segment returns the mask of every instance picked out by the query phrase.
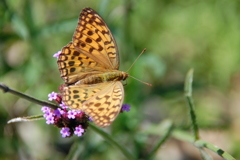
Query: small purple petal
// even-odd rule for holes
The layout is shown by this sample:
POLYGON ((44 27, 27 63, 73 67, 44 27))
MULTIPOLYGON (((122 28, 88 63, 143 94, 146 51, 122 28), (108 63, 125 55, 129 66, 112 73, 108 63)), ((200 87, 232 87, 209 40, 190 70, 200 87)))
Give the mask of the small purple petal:
POLYGON ((54 115, 58 117, 61 117, 62 110, 59 108, 57 108, 57 109, 53 111, 54 115))
POLYGON ((79 110, 75 110, 76 114, 82 114, 83 112, 79 110))
POLYGON ((66 114, 67 114, 67 110, 64 110, 60 109, 60 111, 61 115, 66 114))
POLYGON ((63 109, 67 109, 69 107, 62 102, 60 105, 63 109))
POLYGON ((59 51, 52 56, 58 58, 61 53, 61 51, 59 51))
POLYGON ((70 128, 66 127, 63 127, 60 132, 62 134, 62 138, 63 136, 64 138, 70 136, 71 132, 70 134, 70 128))
POLYGON ((88 117, 89 121, 93 121, 94 120, 90 117, 88 117))
POLYGON ((74 134, 78 136, 79 137, 83 135, 84 131, 84 130, 80 124, 79 126, 75 127, 75 129, 74 134))
POLYGON ((123 104, 121 110, 122 111, 128 111, 126 112, 130 111, 130 107, 132 107, 128 104, 123 104))
POLYGON ((58 94, 54 92, 53 92, 49 94, 48 95, 49 99, 47 100, 51 101, 57 99, 58 94))

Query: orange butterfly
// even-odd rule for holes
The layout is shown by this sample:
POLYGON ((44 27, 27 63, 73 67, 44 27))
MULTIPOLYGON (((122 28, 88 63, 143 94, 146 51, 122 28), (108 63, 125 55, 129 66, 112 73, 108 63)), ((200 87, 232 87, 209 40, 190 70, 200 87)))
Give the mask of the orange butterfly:
POLYGON ((124 80, 129 76, 126 72, 119 71, 119 52, 115 41, 108 27, 102 18, 91 8, 84 8, 80 14, 78 25, 71 41, 68 45, 63 48, 57 62, 61 76, 65 83, 65 86, 62 90, 62 94, 63 102, 72 109, 80 110, 86 113, 90 117, 91 117, 95 124, 100 127, 105 127, 110 125, 115 119, 120 112, 124 97, 124 91, 122 83, 119 81, 124 80))

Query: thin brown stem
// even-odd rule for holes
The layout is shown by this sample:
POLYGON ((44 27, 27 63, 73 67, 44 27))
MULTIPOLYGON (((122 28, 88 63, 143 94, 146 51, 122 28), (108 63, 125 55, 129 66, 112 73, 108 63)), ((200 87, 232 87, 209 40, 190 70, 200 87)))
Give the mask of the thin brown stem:
POLYGON ((56 105, 46 101, 42 101, 37 99, 30 96, 17 91, 13 90, 7 86, 1 83, 0 84, 0 89, 2 89, 4 93, 10 93, 17 96, 27 100, 34 103, 42 106, 46 106, 52 108, 52 109, 56 109, 59 107, 56 105))

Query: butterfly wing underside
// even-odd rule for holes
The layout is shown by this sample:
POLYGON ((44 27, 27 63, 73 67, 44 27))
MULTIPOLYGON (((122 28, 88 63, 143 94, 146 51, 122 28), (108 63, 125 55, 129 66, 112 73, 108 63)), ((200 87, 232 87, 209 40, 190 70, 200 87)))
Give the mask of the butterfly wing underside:
POLYGON ((72 109, 80 110, 84 112, 100 127, 105 127, 111 124, 120 112, 124 96, 123 84, 119 81, 109 81, 93 84, 84 82, 85 84, 80 83, 80 81, 96 75, 98 76, 102 73, 107 73, 111 71, 119 69, 119 52, 115 41, 108 27, 104 21, 95 11, 90 8, 84 8, 80 14, 79 21, 71 42, 63 48, 57 62, 61 76, 66 85, 62 90, 62 94, 63 102, 72 109))
POLYGON ((100 127, 105 127, 110 125, 115 119, 119 113, 120 112, 123 101, 124 96, 124 92, 122 83, 118 81, 114 82, 107 82, 99 84, 88 85, 84 84, 79 84, 66 87, 65 88, 63 94, 63 101, 66 105, 71 106, 72 109, 76 109, 81 110, 86 113, 89 117, 91 117, 95 124, 99 126, 100 127))

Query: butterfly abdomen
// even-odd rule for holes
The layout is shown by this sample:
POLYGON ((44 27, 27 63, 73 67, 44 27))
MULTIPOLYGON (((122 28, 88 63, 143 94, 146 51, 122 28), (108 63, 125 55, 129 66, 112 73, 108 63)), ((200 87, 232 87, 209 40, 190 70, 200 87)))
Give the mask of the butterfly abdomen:
POLYGON ((118 70, 114 71, 98 74, 92 75, 83 79, 80 80, 76 83, 79 84, 93 84, 105 82, 110 81, 118 81, 125 80, 128 76, 128 74, 124 72, 120 71, 116 71, 118 70))

